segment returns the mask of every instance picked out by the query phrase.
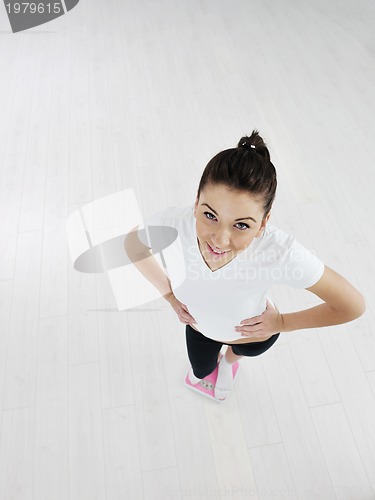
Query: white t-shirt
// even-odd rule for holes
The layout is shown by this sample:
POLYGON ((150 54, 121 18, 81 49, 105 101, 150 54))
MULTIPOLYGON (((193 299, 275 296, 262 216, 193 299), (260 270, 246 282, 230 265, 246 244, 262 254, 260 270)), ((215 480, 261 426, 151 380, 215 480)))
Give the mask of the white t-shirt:
MULTIPOLYGON (((212 272, 205 262, 199 250, 193 206, 169 207, 145 219, 144 226, 148 230, 158 231, 155 226, 168 226, 176 230, 178 244, 173 252, 162 252, 173 292, 177 299, 187 306, 188 310, 197 322, 194 326, 206 337, 223 342, 229 342, 245 338, 233 328, 243 320, 262 314, 266 308, 266 292, 272 286, 278 284, 289 285, 296 288, 308 288, 320 279, 324 271, 324 263, 317 257, 303 246, 292 236, 268 223, 262 237, 254 239, 247 248, 228 263, 219 269, 212 272)), ((149 241, 145 236, 140 239, 154 249, 153 240, 149 241)))

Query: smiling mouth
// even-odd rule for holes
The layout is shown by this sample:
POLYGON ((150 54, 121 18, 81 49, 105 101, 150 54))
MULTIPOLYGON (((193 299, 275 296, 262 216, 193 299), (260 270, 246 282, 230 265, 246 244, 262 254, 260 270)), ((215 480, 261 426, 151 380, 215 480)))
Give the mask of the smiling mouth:
POLYGON ((220 251, 222 252, 216 251, 206 242, 209 250, 211 254, 218 256, 221 256, 229 252, 229 250, 227 251, 220 251))

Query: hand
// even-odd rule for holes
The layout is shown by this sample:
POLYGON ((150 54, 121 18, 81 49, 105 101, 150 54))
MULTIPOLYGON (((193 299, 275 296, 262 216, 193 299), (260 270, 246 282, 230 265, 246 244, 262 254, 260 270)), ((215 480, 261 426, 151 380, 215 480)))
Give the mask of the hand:
POLYGON ((257 316, 241 321, 240 325, 235 327, 236 332, 241 333, 241 336, 249 337, 255 342, 264 341, 268 339, 273 335, 282 331, 283 323, 282 315, 266 298, 266 310, 259 316, 257 316))
POLYGON ((170 294, 165 297, 166 299, 170 304, 173 309, 176 313, 180 321, 185 324, 189 324, 196 323, 196 320, 190 314, 186 305, 181 303, 174 295, 172 291, 170 294))

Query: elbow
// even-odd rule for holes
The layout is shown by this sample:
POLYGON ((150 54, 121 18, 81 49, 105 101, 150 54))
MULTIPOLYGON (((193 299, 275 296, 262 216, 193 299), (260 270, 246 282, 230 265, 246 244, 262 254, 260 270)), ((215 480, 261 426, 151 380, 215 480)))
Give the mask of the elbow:
POLYGON ((346 300, 345 304, 341 304, 340 308, 331 306, 336 312, 336 313, 340 315, 343 323, 347 323, 359 318, 365 313, 366 309, 366 303, 364 298, 361 293, 357 292, 353 298, 348 303, 346 300))
POLYGON ((360 317, 365 313, 366 309, 366 303, 363 295, 358 292, 357 296, 355 301, 352 302, 350 310, 351 312, 351 317, 350 321, 354 320, 360 317))
POLYGON ((357 310, 358 317, 362 316, 364 314, 366 310, 366 302, 363 295, 361 293, 358 302, 359 302, 358 307, 358 312, 357 310))

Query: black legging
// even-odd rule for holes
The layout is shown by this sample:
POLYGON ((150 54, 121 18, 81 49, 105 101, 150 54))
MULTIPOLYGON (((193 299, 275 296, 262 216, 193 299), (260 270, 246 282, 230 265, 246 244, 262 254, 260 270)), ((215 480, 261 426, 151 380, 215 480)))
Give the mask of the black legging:
POLYGON ((194 374, 198 378, 204 378, 216 369, 218 355, 223 345, 231 345, 234 354, 241 356, 257 356, 263 353, 273 345, 279 337, 280 333, 275 334, 265 341, 239 344, 232 344, 216 341, 206 337, 201 333, 192 328, 190 325, 186 325, 186 340, 188 355, 194 374))

